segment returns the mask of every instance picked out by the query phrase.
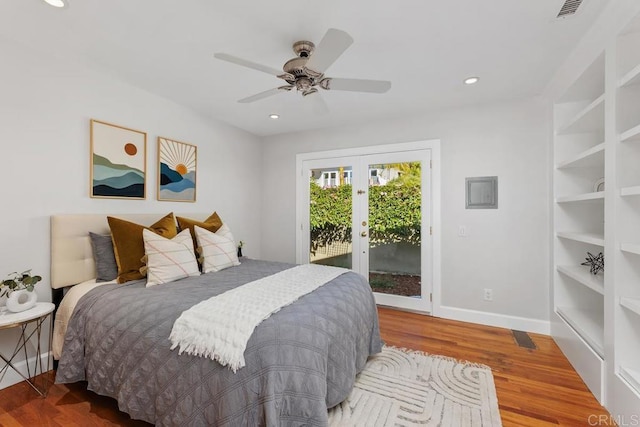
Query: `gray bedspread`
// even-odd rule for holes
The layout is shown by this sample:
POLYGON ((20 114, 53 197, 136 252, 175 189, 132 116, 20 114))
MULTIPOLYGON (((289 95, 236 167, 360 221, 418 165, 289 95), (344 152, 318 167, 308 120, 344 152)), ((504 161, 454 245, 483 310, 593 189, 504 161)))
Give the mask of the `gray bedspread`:
POLYGON ((349 271, 273 315, 258 326, 249 340, 245 355, 247 365, 236 373, 212 360, 171 351, 169 337, 174 322, 183 311, 203 300, 238 286, 292 267, 288 264, 243 259, 241 265, 218 272, 147 288, 142 280, 123 285, 105 285, 92 290, 80 300, 69 323, 55 382, 66 383, 86 380, 91 391, 117 399, 120 409, 134 418, 165 426, 298 426, 327 425, 327 409, 343 401, 352 389, 356 374, 362 370, 369 355, 380 352, 382 347, 374 298, 367 281, 359 275, 349 271))

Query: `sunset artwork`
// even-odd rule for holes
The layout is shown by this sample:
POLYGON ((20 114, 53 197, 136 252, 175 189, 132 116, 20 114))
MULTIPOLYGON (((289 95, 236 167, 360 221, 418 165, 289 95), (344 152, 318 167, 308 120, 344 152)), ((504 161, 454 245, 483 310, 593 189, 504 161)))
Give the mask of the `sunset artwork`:
POLYGON ((158 137, 158 156, 159 160, 158 171, 158 200, 165 201, 173 201, 196 202, 196 177, 197 155, 197 147, 193 145, 168 139, 162 137, 158 137))
POLYGON ((112 198, 145 199, 146 147, 146 133, 91 119, 91 197, 98 198, 112 198))

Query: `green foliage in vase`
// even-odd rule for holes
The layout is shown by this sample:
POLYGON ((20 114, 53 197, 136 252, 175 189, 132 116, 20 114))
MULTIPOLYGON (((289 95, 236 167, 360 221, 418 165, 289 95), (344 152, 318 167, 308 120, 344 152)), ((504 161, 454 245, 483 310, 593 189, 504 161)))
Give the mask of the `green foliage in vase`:
POLYGON ((42 280, 42 277, 37 275, 31 277, 31 270, 27 270, 21 273, 14 272, 9 274, 7 279, 3 280, 0 284, 0 291, 1 289, 0 297, 7 295, 13 291, 18 290, 25 289, 30 292, 34 290, 34 286, 40 281, 42 280))

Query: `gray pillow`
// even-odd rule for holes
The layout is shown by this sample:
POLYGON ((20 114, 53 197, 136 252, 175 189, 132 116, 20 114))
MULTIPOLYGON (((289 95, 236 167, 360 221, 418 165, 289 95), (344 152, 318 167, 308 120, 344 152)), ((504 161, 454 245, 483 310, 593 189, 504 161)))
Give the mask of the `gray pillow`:
POLYGON ((115 258, 112 240, 110 235, 100 235, 95 233, 89 232, 91 240, 96 268, 96 282, 105 282, 115 280, 118 275, 118 270, 115 258))

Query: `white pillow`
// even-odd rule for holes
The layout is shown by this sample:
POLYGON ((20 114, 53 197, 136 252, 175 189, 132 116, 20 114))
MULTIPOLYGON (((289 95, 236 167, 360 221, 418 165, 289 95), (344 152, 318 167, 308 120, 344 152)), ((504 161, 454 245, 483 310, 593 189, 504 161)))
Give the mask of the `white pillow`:
POLYGON ((225 223, 215 233, 194 225, 194 229, 201 256, 202 268, 203 273, 216 272, 234 266, 241 265, 238 260, 236 244, 230 229, 225 223))
POLYGON ((198 276, 200 273, 194 252, 192 237, 188 229, 182 231, 172 239, 168 239, 153 232, 146 229, 142 231, 146 257, 147 275, 147 287, 159 284, 166 283, 190 276, 198 276))

